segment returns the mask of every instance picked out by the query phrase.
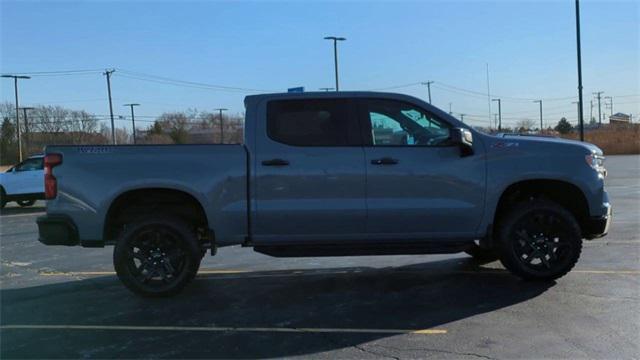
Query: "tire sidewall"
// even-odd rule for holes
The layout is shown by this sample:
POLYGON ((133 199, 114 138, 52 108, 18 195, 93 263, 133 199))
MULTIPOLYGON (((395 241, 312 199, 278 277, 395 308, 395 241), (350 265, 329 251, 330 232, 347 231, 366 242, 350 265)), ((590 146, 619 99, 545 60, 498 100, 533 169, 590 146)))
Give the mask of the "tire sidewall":
POLYGON ((184 222, 176 218, 168 216, 142 218, 129 224, 119 238, 114 250, 114 267, 119 278, 124 284, 128 288, 136 294, 147 297, 162 297, 174 295, 181 291, 195 276, 198 270, 201 258, 201 251, 194 231, 184 222), (173 232, 181 243, 181 248, 186 254, 184 267, 178 276, 176 280, 164 287, 153 289, 144 286, 137 281, 131 271, 129 264, 129 257, 127 253, 130 244, 136 237, 141 232, 151 227, 161 227, 173 232))
POLYGON ((580 227, 572 214, 561 206, 552 202, 543 200, 534 200, 516 205, 502 223, 499 228, 498 248, 502 264, 509 270, 522 278, 530 280, 552 280, 561 277, 570 271, 577 262, 581 252, 582 242, 580 227), (569 244, 569 254, 564 260, 553 269, 549 271, 540 271, 531 268, 522 263, 515 251, 513 244, 514 239, 511 236, 516 225, 524 218, 538 211, 546 211, 552 213, 560 219, 567 235, 566 240, 569 244))

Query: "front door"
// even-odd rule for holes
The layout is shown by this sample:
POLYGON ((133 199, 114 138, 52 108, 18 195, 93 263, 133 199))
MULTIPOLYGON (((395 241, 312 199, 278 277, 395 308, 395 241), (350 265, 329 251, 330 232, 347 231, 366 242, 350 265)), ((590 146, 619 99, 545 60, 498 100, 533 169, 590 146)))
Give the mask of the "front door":
POLYGON ((262 113, 266 115, 266 122, 257 123, 255 167, 255 200, 253 237, 256 244, 334 242, 365 237, 366 212, 364 151, 360 142, 360 133, 355 112, 349 99, 304 99, 272 100, 260 107, 262 113))
POLYGON ((15 166, 11 172, 7 172, 4 177, 5 181, 6 181, 4 185, 7 194, 12 195, 25 194, 44 193, 44 187, 43 158, 38 157, 36 158, 30 158, 15 166))
POLYGON ((428 239, 467 238, 475 236, 483 211, 485 191, 485 167, 480 145, 475 155, 462 158, 458 147, 450 144, 449 137, 450 124, 415 105, 395 100, 361 99, 358 106, 363 125, 363 135, 365 139, 365 161, 367 169, 367 231, 371 239, 428 239))

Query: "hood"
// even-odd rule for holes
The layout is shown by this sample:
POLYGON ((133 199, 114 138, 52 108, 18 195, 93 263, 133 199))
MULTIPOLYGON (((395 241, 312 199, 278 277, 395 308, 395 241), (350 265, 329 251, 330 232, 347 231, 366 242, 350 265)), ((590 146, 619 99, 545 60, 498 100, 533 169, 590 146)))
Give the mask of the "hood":
POLYGON ((504 134, 506 135, 493 136, 495 143, 502 141, 506 143, 511 142, 516 142, 535 146, 536 143, 542 145, 558 145, 560 146, 565 145, 584 149, 589 153, 594 153, 600 155, 604 154, 599 147, 591 143, 553 137, 521 135, 512 135, 504 134))

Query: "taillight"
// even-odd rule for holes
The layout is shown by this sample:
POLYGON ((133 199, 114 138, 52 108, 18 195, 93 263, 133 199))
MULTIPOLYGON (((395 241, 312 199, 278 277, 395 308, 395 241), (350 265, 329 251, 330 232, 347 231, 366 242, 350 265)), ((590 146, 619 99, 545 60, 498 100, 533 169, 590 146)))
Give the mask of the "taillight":
POLYGON ((44 160, 44 171, 45 177, 44 181, 45 189, 45 200, 54 199, 57 195, 57 180, 53 174, 53 168, 61 164, 62 162, 62 154, 52 153, 45 155, 44 160))

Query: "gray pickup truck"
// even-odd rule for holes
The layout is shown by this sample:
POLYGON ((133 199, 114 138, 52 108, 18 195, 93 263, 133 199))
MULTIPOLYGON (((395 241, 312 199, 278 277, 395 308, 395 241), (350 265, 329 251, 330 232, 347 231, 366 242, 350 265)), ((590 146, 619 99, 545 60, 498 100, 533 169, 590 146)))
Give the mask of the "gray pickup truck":
POLYGON ((492 136, 477 131, 444 112, 416 98, 398 94, 366 92, 337 92, 333 93, 272 94, 247 96, 244 143, 219 145, 53 146, 46 147, 45 180, 48 213, 38 219, 39 239, 43 244, 94 247, 114 245, 114 266, 121 281, 135 293, 146 296, 165 296, 177 293, 196 276, 202 257, 208 252, 214 255, 218 247, 240 244, 261 253, 281 257, 453 253, 462 251, 482 260, 500 259, 505 267, 519 277, 532 280, 551 280, 570 272, 580 256, 582 241, 606 235, 611 219, 611 208, 604 183, 603 151, 591 144, 544 137, 492 136))

